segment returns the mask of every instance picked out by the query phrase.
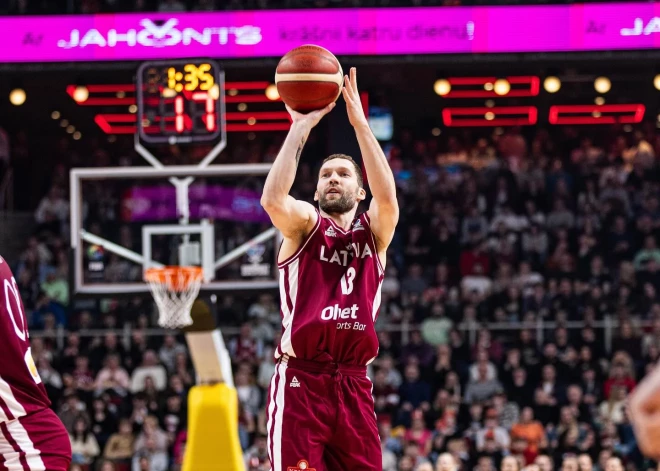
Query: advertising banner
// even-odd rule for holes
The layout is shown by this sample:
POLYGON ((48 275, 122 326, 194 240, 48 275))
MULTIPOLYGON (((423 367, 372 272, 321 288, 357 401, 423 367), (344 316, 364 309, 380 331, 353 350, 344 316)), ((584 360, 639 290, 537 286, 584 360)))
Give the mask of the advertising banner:
POLYGON ((378 55, 587 51, 647 49, 660 47, 660 2, 538 6, 499 6, 416 8, 393 8, 183 13, 152 13, 33 17, 0 17, 0 29, 3 33, 0 62, 124 61, 202 57, 224 59, 277 57, 300 45, 310 43, 324 46, 337 55, 378 55))

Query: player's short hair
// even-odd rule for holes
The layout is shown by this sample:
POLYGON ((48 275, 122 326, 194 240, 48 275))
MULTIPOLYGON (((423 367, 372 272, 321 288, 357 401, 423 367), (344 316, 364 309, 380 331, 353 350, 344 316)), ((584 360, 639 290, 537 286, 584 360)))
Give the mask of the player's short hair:
POLYGON ((358 182, 359 187, 363 187, 363 176, 362 171, 360 166, 351 156, 344 154, 332 154, 323 160, 321 166, 327 162, 331 160, 338 159, 342 159, 350 161, 353 164, 358 182))

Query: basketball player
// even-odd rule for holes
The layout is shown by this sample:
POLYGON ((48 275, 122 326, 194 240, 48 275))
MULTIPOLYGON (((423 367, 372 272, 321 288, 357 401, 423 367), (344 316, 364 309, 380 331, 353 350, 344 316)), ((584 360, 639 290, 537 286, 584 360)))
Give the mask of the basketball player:
POLYGON ((643 380, 634 390, 629 398, 628 411, 627 411, 634 429, 637 443, 640 450, 647 456, 656 460, 660 460, 660 363, 643 380))
POLYGON ((51 404, 32 357, 25 313, 16 282, 8 265, 0 255, 0 470, 15 471, 67 471, 71 458, 71 447, 68 433, 55 413, 49 408, 51 404))
POLYGON ((284 238, 278 257, 283 335, 276 352, 277 365, 269 390, 268 406, 268 443, 273 471, 341 471, 346 470, 374 471, 382 469, 381 449, 372 396, 372 386, 365 368, 378 354, 378 342, 374 327, 380 304, 380 293, 387 248, 392 239, 399 215, 394 178, 385 156, 369 127, 362 108, 356 82, 356 71, 354 67, 344 79, 343 93, 350 122, 356 133, 373 197, 367 212, 356 216, 357 206, 366 196, 360 168, 352 158, 343 154, 330 155, 322 164, 314 198, 319 208, 289 196, 302 150, 311 130, 335 105, 303 115, 289 109, 293 124, 266 180, 261 203, 284 238))

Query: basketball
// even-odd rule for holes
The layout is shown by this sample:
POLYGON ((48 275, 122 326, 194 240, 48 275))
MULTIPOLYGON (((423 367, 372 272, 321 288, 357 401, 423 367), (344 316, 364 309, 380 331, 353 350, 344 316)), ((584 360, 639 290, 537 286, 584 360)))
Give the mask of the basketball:
POLYGON ((306 113, 320 109, 337 100, 342 90, 343 72, 340 64, 336 57, 329 51, 322 47, 314 45, 303 45, 288 52, 280 61, 276 69, 275 80, 278 92, 282 100, 292 109, 301 113, 306 113))

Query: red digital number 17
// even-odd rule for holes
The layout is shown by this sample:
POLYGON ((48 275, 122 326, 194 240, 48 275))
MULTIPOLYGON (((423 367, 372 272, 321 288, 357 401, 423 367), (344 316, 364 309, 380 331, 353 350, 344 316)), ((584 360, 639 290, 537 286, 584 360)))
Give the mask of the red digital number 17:
MULTIPOLYGON (((192 100, 195 102, 205 102, 205 112, 202 117, 204 123, 206 128, 210 133, 216 130, 216 125, 215 102, 208 92, 197 92, 192 94, 192 100)), ((180 95, 175 98, 174 109, 175 107, 175 128, 178 133, 182 133, 185 129, 184 98, 180 95)))

